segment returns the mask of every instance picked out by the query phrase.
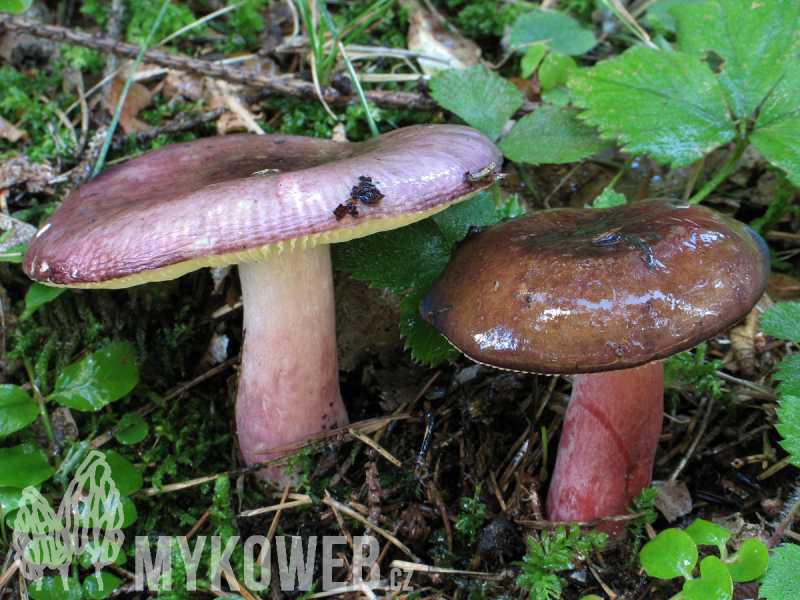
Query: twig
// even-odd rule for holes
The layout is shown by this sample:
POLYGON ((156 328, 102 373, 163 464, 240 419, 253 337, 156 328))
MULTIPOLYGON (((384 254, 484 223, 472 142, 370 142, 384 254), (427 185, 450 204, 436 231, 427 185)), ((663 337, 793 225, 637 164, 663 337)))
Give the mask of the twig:
MULTIPOLYGON (((143 57, 146 62, 173 69, 210 77, 265 90, 277 95, 312 100, 317 97, 312 83, 291 77, 272 77, 161 50, 150 48, 143 57)), ((38 37, 89 48, 127 58, 135 58, 140 50, 139 46, 120 42, 54 25, 44 25, 9 15, 0 15, 0 28, 19 33, 26 33, 38 37)), ((383 108, 390 108, 429 111, 437 108, 438 104, 432 99, 420 93, 391 90, 369 90, 364 92, 368 100, 383 108)), ((357 95, 345 95, 331 87, 323 87, 320 91, 328 104, 359 103, 357 95)))
POLYGON ((416 563, 421 563, 421 560, 415 556, 411 550, 391 534, 376 525, 371 523, 356 511, 341 503, 335 500, 326 492, 326 497, 322 499, 323 503, 344 513, 362 523, 387 539, 408 556, 416 563))
MULTIPOLYGON (((593 529, 605 524, 632 520, 646 515, 643 513, 633 513, 628 515, 624 515, 607 517, 584 522, 575 522, 582 529, 593 529)), ((554 531, 564 523, 542 520, 529 520, 515 519, 514 522, 521 527, 527 527, 532 529, 554 531)))
POLYGON ((713 413, 714 404, 713 400, 710 400, 701 424, 690 446, 682 458, 679 464, 670 476, 668 481, 675 481, 693 454, 707 427, 712 411, 713 413))

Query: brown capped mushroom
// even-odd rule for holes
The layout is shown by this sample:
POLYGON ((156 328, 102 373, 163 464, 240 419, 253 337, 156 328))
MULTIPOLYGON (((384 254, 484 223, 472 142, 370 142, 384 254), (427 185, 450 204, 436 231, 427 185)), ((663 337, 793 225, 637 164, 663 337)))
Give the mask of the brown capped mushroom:
POLYGON ((245 338, 236 411, 240 444, 247 463, 261 462, 272 456, 258 453, 346 423, 347 415, 339 393, 329 243, 344 241, 412 223, 476 193, 490 184, 492 177, 472 182, 466 174, 501 164, 500 153, 485 135, 463 126, 418 126, 398 130, 363 143, 339 143, 320 139, 280 135, 236 135, 203 139, 163 148, 106 171, 68 197, 40 229, 25 255, 24 270, 34 280, 53 285, 116 288, 173 278, 201 267, 239 263, 245 313, 245 338))
POLYGON ((458 247, 443 274, 426 295, 421 305, 422 315, 472 360, 506 369, 549 374, 576 374, 548 499, 549 517, 557 521, 583 521, 626 513, 625 507, 650 481, 663 410, 663 369, 659 360, 703 342, 731 326, 748 313, 765 290, 770 258, 764 242, 752 229, 706 208, 672 200, 654 200, 602 210, 555 209, 532 213, 482 229, 458 247))

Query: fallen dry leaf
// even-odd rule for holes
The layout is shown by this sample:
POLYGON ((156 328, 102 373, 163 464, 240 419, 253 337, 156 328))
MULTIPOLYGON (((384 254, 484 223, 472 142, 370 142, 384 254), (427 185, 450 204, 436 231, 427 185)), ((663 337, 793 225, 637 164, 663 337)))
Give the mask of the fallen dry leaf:
MULTIPOLYGON (((126 97, 120 117, 119 122, 125 133, 149 131, 153 128, 148 124, 138 119, 137 117, 140 111, 150 105, 152 100, 152 95, 149 89, 143 85, 133 81, 126 97)), ((112 88, 109 100, 109 111, 112 113, 116 111, 119 98, 125 84, 125 79, 121 77, 117 77, 112 82, 112 88)))

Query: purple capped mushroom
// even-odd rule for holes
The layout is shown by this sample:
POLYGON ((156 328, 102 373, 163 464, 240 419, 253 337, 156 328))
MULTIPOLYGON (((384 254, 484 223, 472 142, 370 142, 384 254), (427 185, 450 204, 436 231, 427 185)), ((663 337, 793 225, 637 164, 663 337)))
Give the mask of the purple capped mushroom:
MULTIPOLYGON (((468 197, 490 185, 503 157, 486 136, 465 126, 425 125, 397 130, 363 143, 339 143, 328 140, 284 135, 237 135, 209 138, 165 147, 106 171, 68 196, 40 229, 26 251, 24 270, 33 279, 51 285, 90 288, 117 288, 170 279, 202 267, 239 263, 244 307, 245 336, 236 411, 240 447, 248 465, 275 457, 262 452, 347 423, 347 415, 339 392, 332 277, 329 245, 412 223, 468 197), (488 169, 489 176, 476 179, 467 175, 488 169)), ((278 484, 281 475, 274 470, 262 474, 278 484)))

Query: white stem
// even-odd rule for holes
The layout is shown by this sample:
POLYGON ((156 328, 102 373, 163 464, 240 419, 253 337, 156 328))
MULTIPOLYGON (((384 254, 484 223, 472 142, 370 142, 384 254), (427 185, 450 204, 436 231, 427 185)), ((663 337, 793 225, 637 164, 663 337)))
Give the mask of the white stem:
MULTIPOLYGON (((239 267, 243 295, 245 336, 236 410, 236 418, 240 445, 247 464, 253 464, 275 456, 251 452, 282 446, 347 423, 347 416, 339 391, 333 286, 329 245, 320 245, 310 249, 290 251, 256 263, 242 263, 239 267)), ((278 484, 281 468, 261 473, 278 484)))

